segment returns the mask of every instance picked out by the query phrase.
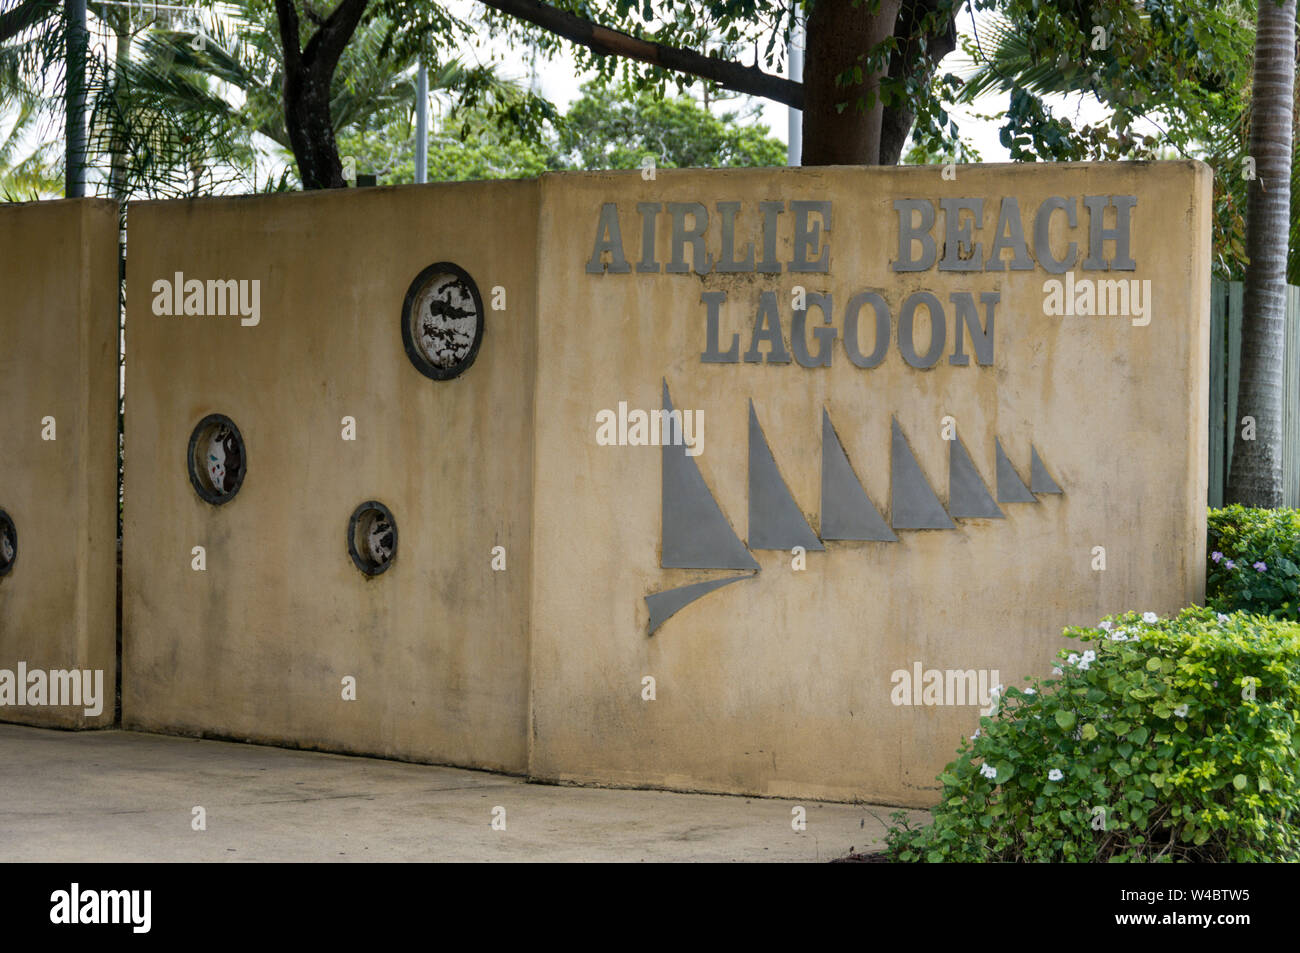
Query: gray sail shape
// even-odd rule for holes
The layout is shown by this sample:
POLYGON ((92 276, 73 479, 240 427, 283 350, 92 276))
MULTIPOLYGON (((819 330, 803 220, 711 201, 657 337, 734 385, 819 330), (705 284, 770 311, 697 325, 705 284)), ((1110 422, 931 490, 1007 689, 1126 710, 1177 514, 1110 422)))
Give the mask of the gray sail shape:
POLYGON ((997 501, 1001 503, 1018 502, 1037 502, 1037 498, 1027 488, 1017 473, 1001 446, 1000 441, 995 436, 996 463, 997 501))
POLYGON ((1062 494, 1063 490, 1047 472, 1035 448, 1031 444, 1031 476, 1030 489, 1035 494, 1062 494))
POLYGON ((823 409, 821 506, 820 536, 824 540, 848 540, 897 541, 897 537, 889 528, 868 496, 853 470, 841 443, 832 425, 827 411, 823 409))
MULTIPOLYGON (((662 498, 661 502, 662 540, 661 566, 666 568, 731 569, 759 569, 759 565, 734 532, 709 489, 693 457, 687 455, 685 444, 672 444, 666 440, 662 449, 662 498)), ((666 380, 663 385, 664 410, 673 410, 666 380)))
POLYGON ((891 521, 894 529, 954 529, 955 525, 925 478, 897 421, 891 419, 891 521))
POLYGON ((806 551, 825 550, 822 542, 814 533, 799 508, 780 473, 758 420, 751 400, 749 406, 749 450, 748 455, 749 513, 748 546, 755 550, 788 550, 801 545, 806 551))
POLYGON ((752 578, 752 575, 742 575, 696 583, 648 595, 645 599, 650 613, 649 628, 649 636, 653 634, 667 619, 690 603, 717 589, 743 579, 752 578))
POLYGON ((988 491, 987 487, 960 438, 955 438, 949 442, 949 512, 953 518, 1005 518, 1004 514, 988 491))

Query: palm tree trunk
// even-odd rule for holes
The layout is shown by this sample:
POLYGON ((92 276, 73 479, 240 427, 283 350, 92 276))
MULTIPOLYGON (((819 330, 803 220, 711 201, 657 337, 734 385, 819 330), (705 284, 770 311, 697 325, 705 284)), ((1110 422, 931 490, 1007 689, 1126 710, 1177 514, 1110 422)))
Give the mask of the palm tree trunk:
POLYGON ((1260 507, 1279 507, 1282 503, 1282 418, 1286 269, 1289 236, 1290 192, 1294 100, 1296 0, 1259 0, 1251 116, 1250 153, 1256 160, 1257 178, 1249 183, 1247 222, 1247 267, 1245 276, 1238 414, 1255 418, 1255 440, 1236 439, 1225 501, 1260 507))

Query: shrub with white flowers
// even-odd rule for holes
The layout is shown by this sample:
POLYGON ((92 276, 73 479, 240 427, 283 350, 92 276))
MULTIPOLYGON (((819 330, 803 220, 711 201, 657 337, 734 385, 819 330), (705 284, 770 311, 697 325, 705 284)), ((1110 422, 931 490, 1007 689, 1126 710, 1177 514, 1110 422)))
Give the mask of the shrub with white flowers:
POLYGON ((995 716, 980 717, 979 728, 939 777, 944 792, 930 825, 914 828, 900 811, 887 837, 887 853, 897 861, 1298 861, 1300 851, 1300 625, 1242 613, 1224 615, 1197 606, 1170 620, 1128 612, 1094 628, 1068 628, 1064 635, 1092 646, 1078 652, 1060 652, 1059 676, 1033 681, 1029 688, 1006 688, 995 716))

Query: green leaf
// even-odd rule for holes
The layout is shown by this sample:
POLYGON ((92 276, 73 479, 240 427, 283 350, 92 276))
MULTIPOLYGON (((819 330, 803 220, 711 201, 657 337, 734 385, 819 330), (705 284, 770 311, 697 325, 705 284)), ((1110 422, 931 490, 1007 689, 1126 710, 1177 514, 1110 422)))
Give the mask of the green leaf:
POLYGON ((1248 779, 1245 774, 1237 774, 1233 779, 1233 785, 1235 789, 1242 790, 1246 787, 1248 779))
POLYGON ((1081 739, 1085 741, 1090 741, 1096 738, 1098 734, 1097 730, 1092 723, 1085 723, 1081 729, 1081 739))
POLYGON ((1063 730, 1069 730, 1074 727, 1076 720, 1076 716, 1072 711, 1058 710, 1055 715, 1055 719, 1059 727, 1063 730))

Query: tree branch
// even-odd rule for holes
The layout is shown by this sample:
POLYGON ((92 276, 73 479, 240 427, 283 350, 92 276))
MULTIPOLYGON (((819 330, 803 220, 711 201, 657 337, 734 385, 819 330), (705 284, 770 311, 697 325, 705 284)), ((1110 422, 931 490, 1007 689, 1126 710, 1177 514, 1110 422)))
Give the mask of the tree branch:
POLYGON ((7 41, 49 16, 57 12, 59 8, 58 0, 24 0, 17 8, 0 14, 0 42, 7 41))
POLYGON ((607 28, 537 0, 480 0, 485 6, 516 17, 587 48, 599 55, 615 55, 716 82, 723 88, 769 99, 797 109, 803 109, 803 88, 800 83, 731 61, 706 56, 691 50, 667 46, 637 38, 625 33, 607 28))
POLYGON ((291 76, 295 77, 299 74, 302 63, 302 57, 299 33, 299 20, 294 0, 275 0, 275 5, 285 59, 284 70, 286 80, 291 76))
POLYGON ((309 69, 321 71, 324 76, 332 76, 342 53, 351 39, 370 0, 342 0, 310 39, 303 53, 304 60, 309 69))

